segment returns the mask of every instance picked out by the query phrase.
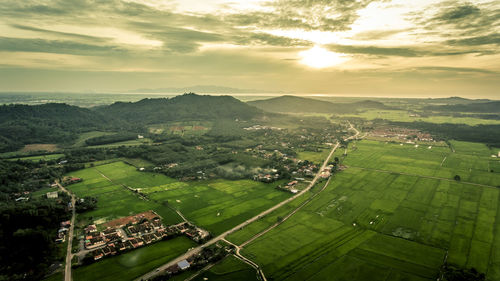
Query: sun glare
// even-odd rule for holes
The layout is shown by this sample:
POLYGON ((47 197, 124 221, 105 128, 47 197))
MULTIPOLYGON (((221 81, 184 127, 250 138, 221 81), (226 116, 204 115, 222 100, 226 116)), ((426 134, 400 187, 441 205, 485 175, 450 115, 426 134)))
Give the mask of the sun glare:
POLYGON ((350 59, 344 54, 339 53, 331 52, 323 48, 318 46, 314 46, 314 47, 308 50, 300 52, 299 55, 301 58, 300 62, 303 64, 313 68, 325 68, 335 66, 340 64, 350 59))

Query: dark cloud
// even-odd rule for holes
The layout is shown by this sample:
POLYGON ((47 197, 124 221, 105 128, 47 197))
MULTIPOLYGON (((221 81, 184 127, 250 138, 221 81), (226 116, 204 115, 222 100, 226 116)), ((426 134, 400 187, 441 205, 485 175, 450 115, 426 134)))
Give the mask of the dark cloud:
POLYGON ((16 24, 11 24, 10 26, 21 30, 25 30, 38 32, 44 34, 48 34, 65 37, 76 39, 90 40, 94 42, 108 42, 108 40, 104 38, 79 34, 63 32, 39 28, 31 26, 16 24))
POLYGON ((440 56, 447 56, 460 55, 472 53, 478 53, 481 51, 473 50, 438 50, 441 48, 438 46, 430 46, 424 47, 420 46, 408 47, 388 47, 366 46, 338 45, 333 44, 327 45, 328 49, 332 51, 337 52, 349 54, 358 54, 389 57, 395 56, 398 57, 417 57, 440 56))
POLYGON ((455 22, 464 20, 464 18, 472 18, 480 16, 480 9, 477 7, 471 4, 466 4, 466 5, 455 7, 448 8, 443 11, 436 17, 433 19, 438 20, 444 22, 455 22))
POLYGON ((271 12, 258 12, 234 14, 228 15, 223 19, 237 26, 253 26, 263 28, 288 29, 321 30, 322 31, 342 31, 349 30, 351 25, 359 16, 357 11, 364 8, 372 2, 382 2, 387 0, 362 0, 358 1, 336 0, 283 0, 268 2, 264 5, 275 10, 271 12))
POLYGON ((35 39, 18 38, 0 37, 0 50, 4 51, 21 52, 32 52, 55 53, 64 54, 87 55, 107 55, 120 53, 121 54, 125 53, 125 50, 117 46, 94 45, 86 44, 70 41, 55 40, 35 39))
POLYGON ((470 37, 461 39, 456 39, 448 40, 446 43, 450 45, 473 46, 486 45, 500 45, 500 34, 496 33, 495 33, 483 36, 470 37))
POLYGON ((427 67, 419 67, 417 68, 418 70, 435 71, 454 72, 459 73, 474 73, 493 74, 499 74, 497 73, 499 72, 482 69, 476 68, 456 67, 444 67, 434 66, 431 66, 427 67))

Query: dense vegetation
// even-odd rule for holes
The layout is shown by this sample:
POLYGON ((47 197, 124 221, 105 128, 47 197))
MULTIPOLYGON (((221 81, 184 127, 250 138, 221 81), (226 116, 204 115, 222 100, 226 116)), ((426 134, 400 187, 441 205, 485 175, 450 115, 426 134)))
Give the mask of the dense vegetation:
POLYGON ((140 101, 132 103, 117 102, 109 106, 101 107, 96 111, 113 118, 117 118, 138 124, 152 124, 180 120, 202 120, 225 119, 249 119, 256 116, 261 112, 257 109, 234 98, 229 96, 202 96, 194 94, 185 94, 169 99, 165 98, 155 99, 144 99, 140 101))
POLYGON ((460 104, 446 105, 436 106, 428 106, 424 109, 430 110, 450 112, 464 112, 487 113, 500 113, 500 101, 493 101, 489 102, 478 103, 460 104))
POLYGON ((18 149, 24 144, 37 143, 69 143, 77 138, 78 133, 92 130, 105 129, 120 123, 116 120, 110 120, 102 115, 91 111, 90 110, 64 104, 52 104, 34 105, 33 106, 23 105, 6 105, 0 106, 0 151, 6 151, 18 149))

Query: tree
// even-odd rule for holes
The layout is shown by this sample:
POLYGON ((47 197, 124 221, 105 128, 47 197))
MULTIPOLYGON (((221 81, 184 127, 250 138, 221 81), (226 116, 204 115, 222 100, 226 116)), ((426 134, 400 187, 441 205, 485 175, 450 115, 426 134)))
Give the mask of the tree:
POLYGON ((454 178, 455 181, 460 181, 461 179, 462 178, 458 175, 455 175, 454 178))

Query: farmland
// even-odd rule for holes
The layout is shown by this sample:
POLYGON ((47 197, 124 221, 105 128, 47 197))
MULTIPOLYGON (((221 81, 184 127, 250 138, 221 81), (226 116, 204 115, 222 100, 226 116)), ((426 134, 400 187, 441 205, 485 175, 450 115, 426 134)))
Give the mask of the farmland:
POLYGON ((208 271, 200 275, 194 280, 199 281, 203 280, 207 280, 226 281, 238 280, 243 281, 253 281, 257 280, 255 270, 248 265, 244 263, 236 258, 232 256, 228 256, 223 260, 219 263, 214 266, 208 271))
POLYGON ((359 117, 364 118, 368 120, 379 119, 383 119, 392 121, 407 122, 419 121, 435 123, 467 124, 472 126, 482 124, 500 124, 500 120, 493 120, 470 117, 439 116, 439 115, 427 117, 422 117, 410 112, 403 110, 368 110, 354 114, 350 114, 342 115, 344 117, 359 117))
POLYGON ((163 219, 167 223, 176 223, 181 221, 181 218, 167 206, 162 204, 144 200, 134 193, 127 189, 124 185, 136 188, 147 187, 169 183, 176 181, 165 176, 157 174, 140 173, 134 167, 121 162, 115 162, 113 163, 89 168, 71 173, 71 176, 84 179, 81 183, 68 186, 70 190, 80 197, 89 196, 97 197, 98 201, 97 205, 97 209, 78 216, 78 220, 83 221, 93 221, 102 222, 116 218, 146 211, 151 209, 157 212, 163 219))
MULTIPOLYGON (((486 146, 471 143, 453 142, 455 152, 443 147, 429 148, 369 141, 360 141, 349 146, 348 154, 342 161, 349 168, 335 175, 326 190, 288 220, 243 248, 242 253, 260 265, 268 278, 276 280, 384 280, 434 280, 445 258, 450 263, 469 268, 473 267, 484 273, 492 280, 500 280, 500 232, 497 224, 499 191, 496 187, 486 185, 500 183, 500 173, 486 171, 491 152, 486 146), (459 173, 463 181, 454 181, 452 175, 459 173)), ((260 221, 228 237, 233 242, 240 243, 248 239, 254 233, 265 227, 265 221, 260 221)))

